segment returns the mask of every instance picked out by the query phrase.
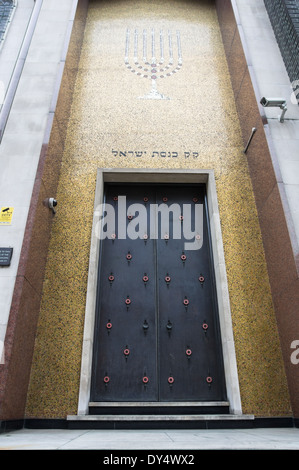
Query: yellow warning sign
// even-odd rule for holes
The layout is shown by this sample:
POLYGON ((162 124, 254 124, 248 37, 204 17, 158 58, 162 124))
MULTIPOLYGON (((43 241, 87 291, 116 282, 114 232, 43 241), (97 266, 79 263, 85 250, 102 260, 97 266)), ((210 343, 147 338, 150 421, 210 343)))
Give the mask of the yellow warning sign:
POLYGON ((1 208, 0 217, 0 225, 11 225, 11 222, 14 209, 13 207, 8 207, 6 206, 1 208))

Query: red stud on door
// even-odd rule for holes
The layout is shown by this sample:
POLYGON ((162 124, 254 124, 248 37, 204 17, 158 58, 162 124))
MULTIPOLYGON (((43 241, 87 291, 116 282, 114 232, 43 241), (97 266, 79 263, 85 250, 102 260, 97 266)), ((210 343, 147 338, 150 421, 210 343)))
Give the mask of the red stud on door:
POLYGON ((126 347, 123 351, 123 353, 125 357, 126 361, 127 360, 129 355, 130 355, 130 350, 127 345, 126 347))
POLYGON ((131 303, 131 299, 129 298, 129 294, 125 300, 125 302, 127 310, 128 310, 131 303))
POLYGON ((186 354, 188 358, 190 358, 192 354, 192 350, 189 348, 186 349, 186 354))

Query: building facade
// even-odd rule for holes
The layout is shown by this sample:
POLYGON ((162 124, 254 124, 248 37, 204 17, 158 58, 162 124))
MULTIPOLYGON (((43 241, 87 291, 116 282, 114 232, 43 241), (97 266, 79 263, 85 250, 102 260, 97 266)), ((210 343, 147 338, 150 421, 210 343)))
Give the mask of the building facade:
MULTIPOLYGON (((107 2, 95 0, 42 1, 22 0, 10 2, 10 14, 0 52, 0 66, 3 95, 1 113, 1 210, 0 325, 1 329, 0 400, 1 429, 20 426, 99 427, 170 426, 245 426, 298 425, 299 401, 298 189, 298 159, 299 117, 296 76, 296 53, 278 38, 270 2, 233 0, 107 2)), ((278 2, 286 8, 285 33, 296 36, 296 28, 292 28, 297 2, 278 2)))

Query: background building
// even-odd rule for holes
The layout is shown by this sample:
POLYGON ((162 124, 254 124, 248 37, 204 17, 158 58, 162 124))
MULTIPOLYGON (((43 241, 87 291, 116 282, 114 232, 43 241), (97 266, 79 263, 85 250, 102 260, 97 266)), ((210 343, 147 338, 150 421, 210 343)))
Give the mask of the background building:
MULTIPOLYGON (((0 375, 0 427, 35 426, 90 426, 89 394, 91 381, 99 244, 94 231, 99 215, 94 209, 101 202, 106 183, 173 184, 204 184, 206 188, 227 394, 228 412, 219 416, 218 425, 298 425, 299 405, 298 239, 299 235, 298 192, 298 72, 297 2, 264 2, 260 0, 155 2, 145 1, 109 2, 93 0, 42 1, 20 0, 16 2, 1 2, 5 27, 0 54, 0 77, 3 95, 0 122, 1 142, 0 196, 1 200, 0 335, 1 354, 0 375), (176 66, 169 75, 148 80, 138 74, 133 48, 141 54, 141 34, 143 30, 155 32, 155 48, 159 50, 158 30, 173 31, 173 55, 176 66), (286 101, 287 109, 283 122, 279 119, 284 110, 277 107, 263 107, 260 102, 263 97, 286 101), (170 99, 139 99, 150 92, 152 81, 157 82, 158 91, 170 99), (49 205, 49 197, 58 200, 54 212, 49 205)), ((91 422, 93 426, 119 425, 118 415, 108 422, 105 415, 91 422)), ((209 418, 197 420, 191 412, 184 425, 211 426, 209 418)), ((172 425, 181 425, 180 416, 186 416, 186 407, 179 407, 172 425)), ((137 420, 128 414, 125 425, 133 426, 137 420)))

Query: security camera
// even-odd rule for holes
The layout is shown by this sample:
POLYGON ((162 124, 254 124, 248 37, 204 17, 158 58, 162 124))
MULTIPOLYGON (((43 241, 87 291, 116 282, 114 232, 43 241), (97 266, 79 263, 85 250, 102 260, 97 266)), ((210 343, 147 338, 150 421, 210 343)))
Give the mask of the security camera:
POLYGON ((284 122, 284 116, 287 110, 287 104, 285 99, 281 98, 267 98, 263 97, 260 102, 261 103, 263 107, 278 107, 283 110, 282 114, 278 118, 280 122, 284 122))
POLYGON ((55 208, 57 205, 57 200, 53 198, 49 198, 48 203, 49 208, 53 211, 54 215, 56 213, 55 208))
POLYGON ((264 107, 283 107, 286 105, 286 101, 285 99, 277 98, 267 98, 263 97, 260 102, 264 107))

